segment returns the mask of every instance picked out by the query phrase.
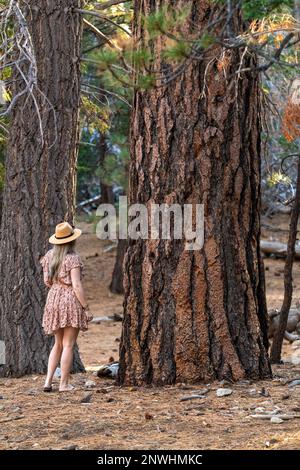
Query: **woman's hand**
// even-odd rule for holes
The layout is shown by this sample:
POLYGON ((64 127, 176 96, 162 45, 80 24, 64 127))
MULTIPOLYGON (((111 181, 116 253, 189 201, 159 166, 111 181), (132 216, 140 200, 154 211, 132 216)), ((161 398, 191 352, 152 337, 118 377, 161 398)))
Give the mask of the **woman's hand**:
POLYGON ((93 315, 88 308, 84 310, 87 317, 87 321, 89 322, 93 320, 93 315))

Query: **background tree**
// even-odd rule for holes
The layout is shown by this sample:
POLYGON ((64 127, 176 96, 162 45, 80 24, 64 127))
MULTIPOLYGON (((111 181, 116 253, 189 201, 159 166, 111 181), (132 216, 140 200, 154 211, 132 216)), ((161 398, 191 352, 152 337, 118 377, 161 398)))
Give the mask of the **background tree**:
MULTIPOLYGON (((14 22, 16 45, 13 58, 9 52, 9 59, 13 60, 11 92, 12 96, 9 140, 7 145, 5 187, 4 188, 0 246, 0 337, 6 344, 6 365, 0 367, 0 375, 10 374, 16 376, 32 373, 43 373, 46 369, 49 346, 42 333, 41 322, 46 290, 43 283, 39 260, 47 248, 49 232, 53 231, 56 224, 62 220, 73 222, 78 138, 78 118, 80 83, 79 61, 82 21, 79 13, 74 12, 74 8, 81 6, 81 0, 60 0, 50 3, 45 0, 37 0, 31 7, 25 2, 13 2, 8 22, 14 22)), ((83 370, 77 354, 74 370, 83 370)))
MULTIPOLYGON (((168 383, 220 379, 237 380, 244 377, 267 378, 271 374, 266 349, 266 310, 264 276, 259 247, 260 223, 260 110, 258 74, 248 70, 256 65, 255 54, 237 48, 226 51, 217 44, 211 45, 199 59, 188 61, 179 79, 174 78, 171 85, 165 84, 164 77, 172 68, 165 60, 164 50, 166 38, 159 33, 149 38, 143 17, 158 11, 159 2, 137 0, 135 4, 134 37, 136 47, 150 46, 154 57, 150 71, 154 69, 161 75, 160 86, 135 93, 131 127, 130 203, 203 203, 205 207, 205 241, 202 251, 186 251, 184 240, 130 240, 125 260, 125 296, 123 329, 120 347, 119 383, 168 383), (247 69, 233 80, 229 80, 239 67, 247 69)), ((197 32, 206 31, 208 19, 212 22, 221 16, 219 7, 207 1, 191 1, 191 14, 181 26, 181 32, 184 37, 194 39, 197 32)), ((244 30, 240 11, 236 11, 227 24, 228 34, 239 35, 244 30)), ((187 2, 177 1, 176 6, 179 11, 185 7, 187 2)), ((159 17, 160 29, 165 31, 162 17, 159 17)), ((222 21, 218 33, 227 26, 222 21)), ((169 0, 165 5, 173 8, 173 3, 169 0)))

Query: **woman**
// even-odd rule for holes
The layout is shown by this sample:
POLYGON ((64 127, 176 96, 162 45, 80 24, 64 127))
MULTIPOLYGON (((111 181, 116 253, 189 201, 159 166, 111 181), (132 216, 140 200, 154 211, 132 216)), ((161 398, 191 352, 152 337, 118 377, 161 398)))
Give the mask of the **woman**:
POLYGON ((59 363, 61 368, 60 392, 69 391, 75 388, 69 384, 70 371, 73 360, 73 350, 79 331, 85 331, 92 316, 89 311, 81 282, 83 266, 79 255, 75 250, 75 241, 81 234, 81 229, 73 228, 67 221, 56 225, 55 234, 49 238, 49 242, 55 246, 40 260, 43 267, 44 281, 49 290, 43 316, 43 328, 46 335, 55 335, 55 343, 50 353, 44 391, 48 392, 52 391, 52 381, 54 373, 59 363))

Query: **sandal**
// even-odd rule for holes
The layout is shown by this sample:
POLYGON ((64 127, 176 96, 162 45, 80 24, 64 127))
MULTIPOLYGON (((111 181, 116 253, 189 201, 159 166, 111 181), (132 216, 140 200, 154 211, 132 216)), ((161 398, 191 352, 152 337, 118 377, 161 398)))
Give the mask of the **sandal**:
POLYGON ((44 386, 43 391, 47 393, 52 392, 52 385, 50 386, 44 386))

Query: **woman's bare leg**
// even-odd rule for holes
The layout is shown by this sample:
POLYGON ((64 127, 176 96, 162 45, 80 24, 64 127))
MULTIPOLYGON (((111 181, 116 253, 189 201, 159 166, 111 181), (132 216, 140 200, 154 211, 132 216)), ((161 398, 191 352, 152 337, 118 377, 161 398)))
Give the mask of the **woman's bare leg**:
POLYGON ((45 382, 45 387, 50 387, 52 383, 53 376, 60 360, 62 352, 63 346, 63 329, 60 329, 55 332, 55 342, 50 353, 48 361, 48 365, 47 374, 45 382))
POLYGON ((59 390, 62 391, 67 391, 73 388, 69 384, 69 377, 73 359, 73 349, 76 342, 79 331, 79 328, 69 327, 65 327, 63 330, 63 349, 61 359, 61 378, 59 390))

